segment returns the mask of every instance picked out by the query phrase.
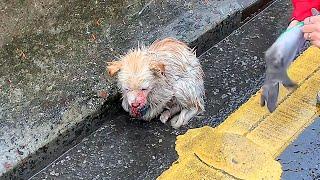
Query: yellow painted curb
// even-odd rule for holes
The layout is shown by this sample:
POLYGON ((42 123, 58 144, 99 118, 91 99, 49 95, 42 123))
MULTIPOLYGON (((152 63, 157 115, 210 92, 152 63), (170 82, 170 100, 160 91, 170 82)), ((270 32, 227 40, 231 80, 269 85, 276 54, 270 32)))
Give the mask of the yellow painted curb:
POLYGON ((170 168, 159 176, 158 179, 280 179, 282 171, 281 166, 275 159, 307 126, 313 122, 318 115, 316 104, 316 95, 320 88, 320 49, 315 47, 309 47, 290 67, 288 75, 298 83, 298 89, 289 91, 281 86, 278 108, 273 113, 269 113, 265 107, 260 107, 260 93, 259 91, 237 110, 228 117, 221 125, 216 128, 206 127, 188 130, 186 134, 177 137, 176 148, 179 158, 170 168))

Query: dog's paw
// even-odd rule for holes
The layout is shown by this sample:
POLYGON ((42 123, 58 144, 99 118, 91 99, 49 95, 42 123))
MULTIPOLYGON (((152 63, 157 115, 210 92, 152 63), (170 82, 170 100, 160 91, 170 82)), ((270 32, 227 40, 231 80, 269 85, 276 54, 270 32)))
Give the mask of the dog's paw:
POLYGON ((182 125, 183 124, 177 123, 173 124, 172 122, 171 125, 174 129, 179 129, 182 125))
POLYGON ((167 111, 162 112, 159 119, 160 119, 161 122, 165 124, 168 120, 170 116, 170 111, 166 110, 167 111))
POLYGON ((172 118, 170 122, 172 127, 175 129, 179 129, 182 125, 181 121, 180 123, 179 120, 179 116, 176 116, 172 118))

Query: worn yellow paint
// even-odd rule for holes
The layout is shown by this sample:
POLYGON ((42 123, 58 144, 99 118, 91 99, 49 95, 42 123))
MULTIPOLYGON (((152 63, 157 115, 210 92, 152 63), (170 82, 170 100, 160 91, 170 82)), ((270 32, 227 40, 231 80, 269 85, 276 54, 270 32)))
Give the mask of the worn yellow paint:
POLYGON ((273 159, 272 155, 261 148, 246 138, 240 135, 229 133, 222 133, 216 132, 214 128, 213 128, 207 126, 199 129, 190 130, 184 135, 178 137, 177 142, 176 149, 181 160, 174 163, 170 170, 165 172, 159 179, 210 179, 214 178, 221 179, 237 179, 235 178, 244 179, 276 179, 280 178, 281 172, 281 167, 279 163, 273 159), (234 176, 235 172, 237 172, 236 176, 234 176))
POLYGON ((281 87, 278 107, 273 113, 269 113, 265 107, 260 107, 260 93, 259 91, 237 110, 233 113, 217 128, 205 127, 190 130, 185 134, 178 137, 176 143, 176 151, 178 152, 179 158, 170 168, 157 178, 160 179, 280 179, 282 171, 280 163, 275 160, 276 157, 318 116, 319 111, 316 107, 316 94, 320 89, 320 49, 315 47, 310 47, 292 64, 288 72, 290 77, 298 83, 298 88, 295 90, 288 90, 281 87))
POLYGON ((281 105, 277 108, 275 112, 271 114, 267 117, 254 129, 247 134, 246 137, 262 147, 267 150, 274 155, 274 157, 278 156, 297 134, 298 134, 308 125, 318 116, 316 104, 316 95, 319 90, 320 92, 320 71, 318 71, 310 77, 295 91, 281 103, 281 105))

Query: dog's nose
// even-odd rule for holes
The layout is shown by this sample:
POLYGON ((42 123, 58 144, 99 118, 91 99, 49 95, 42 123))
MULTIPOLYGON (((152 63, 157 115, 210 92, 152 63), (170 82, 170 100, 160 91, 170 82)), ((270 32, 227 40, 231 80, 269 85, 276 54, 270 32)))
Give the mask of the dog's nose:
POLYGON ((136 108, 140 106, 140 103, 133 103, 132 102, 131 107, 136 108))

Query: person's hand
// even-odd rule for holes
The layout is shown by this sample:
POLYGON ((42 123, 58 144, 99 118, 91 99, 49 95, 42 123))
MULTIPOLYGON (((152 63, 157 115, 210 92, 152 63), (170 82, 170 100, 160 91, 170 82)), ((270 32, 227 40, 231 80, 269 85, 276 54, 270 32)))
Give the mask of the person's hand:
POLYGON ((304 38, 307 40, 311 41, 312 44, 320 48, 320 16, 313 16, 306 18, 304 21, 304 25, 302 29, 302 30, 304 33, 304 38))

